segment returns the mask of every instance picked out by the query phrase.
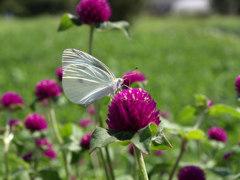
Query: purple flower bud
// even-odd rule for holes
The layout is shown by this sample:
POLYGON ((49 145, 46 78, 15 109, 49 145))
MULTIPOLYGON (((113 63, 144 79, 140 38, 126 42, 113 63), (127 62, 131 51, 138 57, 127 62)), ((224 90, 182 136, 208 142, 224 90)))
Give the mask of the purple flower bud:
POLYGON ((9 125, 11 130, 13 130, 15 125, 22 125, 22 122, 19 120, 17 119, 13 119, 9 121, 9 125))
POLYGON ((208 135, 210 139, 216 140, 217 141, 226 142, 227 140, 227 135, 225 130, 221 128, 217 127, 211 127, 207 132, 208 135))
POLYGON ((144 74, 139 71, 133 70, 134 71, 130 71, 124 74, 122 77, 124 80, 123 85, 122 83, 122 88, 125 89, 126 89, 132 84, 135 82, 142 82, 146 80, 146 78, 144 74))
POLYGON ((35 88, 35 93, 38 98, 39 99, 41 100, 47 98, 53 98, 57 96, 60 96, 62 94, 62 90, 61 88, 55 80, 50 79, 47 79, 43 80, 37 83, 36 87, 35 88))
POLYGON ((109 129, 117 130, 122 131, 129 131, 136 132, 140 129, 146 127, 149 123, 154 123, 158 126, 160 122, 159 117, 159 110, 156 110, 156 103, 146 91, 141 89, 134 88, 132 89, 128 89, 117 93, 114 97, 111 102, 111 104, 108 109, 109 113, 108 114, 108 118, 106 121, 107 124, 109 129))
POLYGON ((235 83, 235 90, 239 96, 240 92, 240 75, 238 76, 237 77, 235 83))
POLYGON ((227 159, 234 154, 231 152, 228 153, 224 154, 223 158, 226 160, 227 159))
POLYGON ((44 116, 40 114, 35 114, 35 113, 33 114, 29 114, 26 118, 24 124, 25 122, 25 127, 30 130, 33 131, 39 130, 40 131, 46 129, 47 129, 48 125, 47 127, 47 123, 46 120, 44 116))
POLYGON ((95 108, 93 106, 89 106, 87 109, 87 111, 90 115, 94 115, 95 113, 95 108))
POLYGON ((23 160, 27 162, 31 161, 32 156, 33 158, 33 153, 29 153, 25 154, 23 157, 22 155, 23 160))
POLYGON ((45 150, 43 154, 47 157, 51 159, 55 159, 57 156, 55 151, 51 148, 50 148, 46 150, 45 150))
POLYGON ((134 156, 134 148, 132 142, 129 146, 128 152, 132 155, 134 156))
POLYGON ((4 94, 1 99, 0 104, 2 104, 3 107, 9 109, 13 110, 13 111, 17 109, 16 106, 19 108, 20 107, 22 108, 24 105, 23 101, 21 97, 21 96, 14 92, 8 92, 4 94))
POLYGON ((90 147, 90 141, 92 134, 88 134, 86 135, 85 135, 82 137, 80 145, 84 148, 89 149, 90 147))
POLYGON ((162 150, 157 150, 156 149, 155 154, 159 156, 164 154, 164 151, 162 150))
POLYGON ((198 167, 194 166, 187 166, 185 167, 180 169, 178 174, 177 176, 179 180, 203 180, 207 179, 205 177, 204 171, 198 167))
POLYGON ((79 126, 84 127, 86 127, 92 124, 92 120, 88 118, 84 118, 79 121, 79 126))
POLYGON ((63 71, 62 67, 60 67, 56 69, 55 74, 60 82, 61 80, 62 82, 63 71))
POLYGON ((107 0, 83 0, 78 4, 76 12, 79 18, 82 22, 84 24, 91 24, 97 22, 103 22, 108 20, 111 14, 111 9, 107 0))
POLYGON ((210 99, 207 99, 207 106, 208 108, 212 107, 213 103, 210 99))

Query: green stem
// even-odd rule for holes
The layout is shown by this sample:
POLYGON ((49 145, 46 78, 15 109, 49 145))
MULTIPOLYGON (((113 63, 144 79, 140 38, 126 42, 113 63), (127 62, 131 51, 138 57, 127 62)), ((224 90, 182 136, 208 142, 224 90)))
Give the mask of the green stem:
POLYGON ((11 176, 10 174, 8 160, 8 156, 9 146, 11 141, 13 137, 10 131, 9 120, 10 122, 10 110, 7 110, 6 124, 5 127, 5 133, 3 141, 4 143, 4 156, 5 166, 5 170, 6 180, 11 180, 11 176))
POLYGON ((169 180, 172 180, 173 177, 179 163, 186 149, 186 146, 187 140, 183 138, 182 140, 180 152, 177 159, 171 172, 169 178, 169 180))
POLYGON ((206 113, 207 112, 203 111, 200 117, 194 127, 194 129, 198 129, 200 125, 205 117, 206 113))
POLYGON ((107 169, 107 165, 104 159, 103 152, 102 154, 102 150, 100 147, 99 151, 100 157, 102 161, 104 168, 107 180, 110 180, 109 175, 107 169))
POLYGON ((142 177, 142 180, 149 180, 148 177, 144 161, 141 151, 137 148, 135 147, 137 146, 133 145, 134 149, 134 153, 136 153, 136 156, 135 156, 138 163, 140 172, 142 177))
POLYGON ((94 23, 90 25, 89 39, 89 54, 92 55, 92 46, 93 42, 92 44, 93 39, 94 27, 94 23))
POLYGON ((134 153, 134 157, 133 166, 133 170, 134 180, 138 180, 139 178, 138 177, 137 164, 137 158, 135 150, 134 153))
MULTIPOLYGON (((54 131, 55 136, 60 147, 61 147, 62 143, 63 145, 63 140, 61 136, 58 128, 56 119, 54 110, 53 105, 51 100, 49 103, 49 109, 50 121, 53 128, 53 133, 54 131)), ((62 152, 64 163, 64 165, 66 173, 67 179, 70 180, 71 178, 71 171, 70 160, 68 156, 67 157, 67 153, 66 150, 61 150, 62 152)))
POLYGON ((111 160, 109 152, 107 145, 105 148, 107 160, 109 166, 110 174, 112 180, 116 180, 115 179, 114 173, 111 160))

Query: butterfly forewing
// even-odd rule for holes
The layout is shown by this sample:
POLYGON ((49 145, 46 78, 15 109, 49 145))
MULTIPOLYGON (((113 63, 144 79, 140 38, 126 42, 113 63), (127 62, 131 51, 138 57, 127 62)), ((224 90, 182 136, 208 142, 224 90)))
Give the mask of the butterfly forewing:
POLYGON ((109 74, 112 79, 115 80, 116 78, 115 76, 107 66, 103 63, 97 59, 90 55, 82 51, 75 49, 67 49, 65 50, 64 50, 62 58, 63 70, 65 70, 69 65, 78 64, 85 65, 89 65, 95 67, 97 67, 103 71, 109 74))

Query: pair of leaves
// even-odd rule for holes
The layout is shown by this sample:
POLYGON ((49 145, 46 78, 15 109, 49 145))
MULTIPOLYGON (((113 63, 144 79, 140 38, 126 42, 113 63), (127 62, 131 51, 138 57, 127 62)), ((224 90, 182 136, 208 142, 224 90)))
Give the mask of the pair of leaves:
MULTIPOLYGON (((104 31, 114 29, 118 29, 122 31, 128 39, 132 39, 131 38, 129 30, 129 23, 126 21, 122 21, 114 22, 106 21, 102 23, 95 23, 95 26, 98 31, 104 31)), ((76 16, 73 15, 69 13, 67 13, 62 16, 58 30, 59 31, 63 31, 68 29, 74 26, 81 26, 82 24, 81 20, 76 16)))
POLYGON ((151 147, 157 150, 160 150, 167 149, 171 148, 171 144, 169 142, 163 134, 161 130, 157 128, 157 126, 153 123, 152 123, 147 126, 141 129, 137 132, 123 131, 111 130, 98 127, 95 129, 92 135, 90 143, 90 153, 91 153, 97 148, 101 148, 115 142, 123 142, 125 145, 131 142, 142 152, 149 155, 151 147))

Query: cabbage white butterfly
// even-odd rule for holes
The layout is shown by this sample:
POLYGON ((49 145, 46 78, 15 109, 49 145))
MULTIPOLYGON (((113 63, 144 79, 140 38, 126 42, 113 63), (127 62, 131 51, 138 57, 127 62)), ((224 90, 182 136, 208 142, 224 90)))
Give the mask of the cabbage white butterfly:
POLYGON ((122 78, 116 78, 109 68, 103 63, 97 59, 90 55, 82 51, 75 49, 67 49, 63 51, 62 60, 63 76, 62 83, 64 92, 70 101, 79 104, 83 104, 87 106, 97 100, 108 95, 109 94, 113 94, 117 89, 121 87, 123 80, 122 78))

